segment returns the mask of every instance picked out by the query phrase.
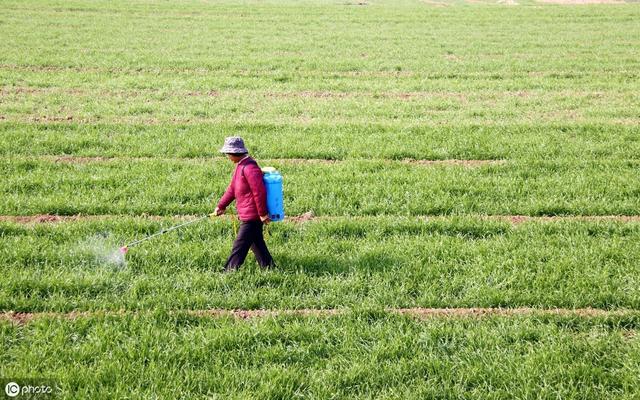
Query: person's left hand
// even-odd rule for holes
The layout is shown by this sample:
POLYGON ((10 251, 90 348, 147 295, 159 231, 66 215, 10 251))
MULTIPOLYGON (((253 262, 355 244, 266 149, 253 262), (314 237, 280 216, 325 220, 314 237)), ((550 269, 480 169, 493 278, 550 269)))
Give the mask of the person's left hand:
POLYGON ((268 215, 269 214, 262 216, 260 216, 261 221, 262 221, 265 225, 270 223, 271 221, 268 215))

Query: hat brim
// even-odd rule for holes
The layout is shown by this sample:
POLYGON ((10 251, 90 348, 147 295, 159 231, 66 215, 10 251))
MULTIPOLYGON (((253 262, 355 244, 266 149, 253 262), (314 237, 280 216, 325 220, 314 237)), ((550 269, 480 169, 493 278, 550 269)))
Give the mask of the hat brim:
POLYGON ((245 148, 236 148, 226 147, 222 147, 219 151, 220 153, 229 154, 243 154, 248 153, 248 150, 245 148))

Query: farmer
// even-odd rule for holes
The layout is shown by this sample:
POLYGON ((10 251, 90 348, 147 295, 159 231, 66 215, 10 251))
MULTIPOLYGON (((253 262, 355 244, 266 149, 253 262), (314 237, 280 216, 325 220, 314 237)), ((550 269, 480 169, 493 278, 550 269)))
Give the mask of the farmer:
POLYGON ((262 176, 262 172, 256 161, 248 155, 248 152, 241 137, 227 137, 220 152, 225 154, 236 166, 230 183, 217 205, 214 213, 219 216, 223 214, 230 203, 235 199, 237 211, 241 224, 230 255, 224 267, 225 272, 237 270, 243 263, 250 248, 254 253, 261 268, 269 268, 274 266, 274 262, 263 238, 263 224, 268 224, 270 220, 268 215, 266 201, 266 191, 262 176))

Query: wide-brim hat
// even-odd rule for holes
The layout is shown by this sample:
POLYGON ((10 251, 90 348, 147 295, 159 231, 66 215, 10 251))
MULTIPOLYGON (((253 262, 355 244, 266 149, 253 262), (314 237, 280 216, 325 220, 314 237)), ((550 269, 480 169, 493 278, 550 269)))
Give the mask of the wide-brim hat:
POLYGON ((225 138, 224 146, 218 152, 229 154, 230 153, 236 153, 240 154, 244 153, 248 153, 248 151, 245 147, 243 139, 240 137, 235 136, 233 137, 229 137, 225 138))

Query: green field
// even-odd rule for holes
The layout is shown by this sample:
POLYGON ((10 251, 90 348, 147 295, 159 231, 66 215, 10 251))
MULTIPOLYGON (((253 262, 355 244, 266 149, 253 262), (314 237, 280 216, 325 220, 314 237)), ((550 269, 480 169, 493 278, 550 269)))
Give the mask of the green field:
POLYGON ((0 359, 22 375, 45 370, 60 378, 76 397, 85 398, 205 398, 405 398, 409 399, 473 397, 491 398, 624 398, 637 391, 640 354, 636 333, 640 326, 638 316, 588 320, 565 318, 536 318, 442 319, 423 321, 371 312, 357 312, 352 315, 320 319, 315 317, 288 317, 239 322, 228 318, 202 318, 185 315, 168 316, 161 313, 143 316, 95 317, 72 321, 40 320, 23 327, 4 324, 1 331, 10 348, 0 359))
POLYGON ((0 19, 0 383, 23 379, 55 381, 61 398, 207 398, 582 399, 640 399, 640 51, 640 3, 553 4, 531 1, 350 0, 330 1, 3 1, 0 19), (123 264, 112 253, 124 243, 212 211, 234 168, 217 151, 226 136, 242 135, 261 166, 274 166, 284 174, 287 221, 271 225, 267 239, 278 268, 261 272, 252 255, 237 274, 220 273, 235 234, 230 218, 205 221, 132 248, 123 264), (456 309, 425 318, 398 309, 456 309), (495 309, 530 309, 562 312, 499 314, 495 309), (240 310, 248 319, 222 315, 224 310, 240 310), (254 310, 271 310, 271 315, 251 316, 254 310))

